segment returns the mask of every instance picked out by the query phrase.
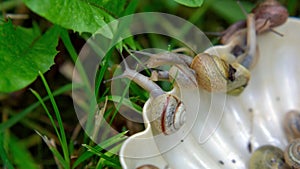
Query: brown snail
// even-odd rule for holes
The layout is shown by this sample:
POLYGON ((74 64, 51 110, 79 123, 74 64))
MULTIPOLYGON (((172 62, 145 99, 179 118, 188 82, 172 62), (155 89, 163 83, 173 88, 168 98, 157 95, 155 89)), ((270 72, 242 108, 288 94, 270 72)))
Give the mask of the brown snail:
POLYGON ((284 153, 284 158, 287 164, 293 169, 300 169, 300 138, 296 139, 295 139, 290 142, 286 149, 284 153))
POLYGON ((262 33, 263 32, 268 31, 272 28, 281 25, 286 22, 287 19, 289 14, 288 13, 287 9, 278 2, 279 1, 273 0, 266 0, 251 11, 255 14, 256 25, 256 29, 258 33, 262 33))
POLYGON ((249 164, 249 169, 288 169, 288 166, 285 164, 284 159, 284 155, 283 151, 279 148, 272 145, 265 145, 263 146, 262 146, 256 150, 254 152, 251 156, 249 164))
MULTIPOLYGON (((281 25, 286 22, 287 19, 289 14, 288 13, 287 9, 278 2, 279 1, 273 0, 265 0, 265 1, 259 4, 251 11, 254 14, 255 18, 255 29, 258 34, 268 31, 273 31, 273 28, 277 26, 281 25)), ((224 31, 220 33, 222 37, 221 38, 220 42, 223 44, 227 44, 228 43, 230 38, 238 31, 247 27, 246 20, 241 20, 233 24, 224 31)))
POLYGON ((297 138, 300 138, 300 112, 293 110, 294 111, 290 111, 285 115, 284 122, 284 129, 286 134, 289 141, 291 141, 297 138))
POLYGON ((125 59, 123 57, 125 70, 121 75, 113 78, 112 80, 125 77, 133 81, 150 93, 151 98, 152 96, 152 101, 150 105, 151 117, 150 121, 155 125, 153 125, 159 133, 162 133, 166 135, 172 134, 178 130, 184 125, 186 112, 185 106, 177 96, 169 94, 165 92, 155 83, 149 79, 149 77, 143 75, 134 70, 129 68, 125 59))

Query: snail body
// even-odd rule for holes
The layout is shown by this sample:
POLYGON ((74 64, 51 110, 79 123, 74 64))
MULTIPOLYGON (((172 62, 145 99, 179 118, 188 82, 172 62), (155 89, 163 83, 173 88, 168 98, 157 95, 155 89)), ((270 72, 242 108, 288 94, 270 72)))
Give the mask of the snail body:
POLYGON ((284 158, 287 164, 293 169, 300 169, 300 138, 296 139, 294 139, 294 140, 290 142, 286 149, 284 153, 284 158))
POLYGON ((262 146, 256 150, 255 151, 252 155, 250 159, 249 165, 249 169, 288 169, 288 166, 285 164, 284 159, 284 155, 283 151, 279 148, 271 145, 264 145, 266 146, 262 146))

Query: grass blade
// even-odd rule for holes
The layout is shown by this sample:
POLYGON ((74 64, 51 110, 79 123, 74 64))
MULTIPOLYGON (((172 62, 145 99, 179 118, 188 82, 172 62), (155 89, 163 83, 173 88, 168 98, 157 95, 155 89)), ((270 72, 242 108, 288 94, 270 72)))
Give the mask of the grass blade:
POLYGON ((38 93, 32 89, 30 89, 31 91, 36 97, 39 101, 42 106, 46 112, 46 115, 47 113, 49 119, 50 119, 52 125, 57 135, 60 142, 62 142, 62 140, 60 136, 60 134, 57 128, 54 120, 47 107, 42 99, 38 93))
POLYGON ((68 145, 65 133, 63 124, 58 107, 55 100, 53 95, 47 82, 45 78, 41 72, 39 72, 41 78, 45 87, 51 103, 54 110, 55 115, 59 126, 60 135, 61 139, 61 145, 63 150, 64 158, 67 164, 68 164, 68 169, 70 166, 70 159, 69 154, 68 145))

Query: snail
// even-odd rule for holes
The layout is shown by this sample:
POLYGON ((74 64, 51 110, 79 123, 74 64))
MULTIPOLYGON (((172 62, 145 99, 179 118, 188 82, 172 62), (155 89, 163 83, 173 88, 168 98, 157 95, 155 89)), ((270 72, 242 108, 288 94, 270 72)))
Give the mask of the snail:
POLYGON ((152 96, 151 109, 151 119, 153 124, 158 132, 167 135, 175 133, 178 130, 184 125, 186 112, 185 106, 177 96, 164 92, 158 85, 149 79, 149 77, 145 76, 130 68, 121 53, 121 55, 124 61, 124 66, 125 68, 124 73, 105 82, 110 81, 116 79, 125 77, 133 81, 150 93, 151 98, 152 96))
POLYGON ((300 169, 300 138, 296 139, 295 139, 290 142, 286 149, 284 153, 284 158, 287 164, 293 169, 300 169))
POLYGON ((296 111, 292 110, 294 111, 290 111, 285 115, 284 122, 284 129, 286 134, 289 141, 291 141, 297 138, 300 138, 300 112, 296 111))
POLYGON ((271 30, 274 27, 281 25, 286 22, 287 19, 289 14, 288 13, 287 9, 278 2, 279 1, 273 0, 266 0, 253 9, 252 12, 253 13, 255 14, 256 25, 256 29, 258 33, 260 33, 271 30))
POLYGON ((272 145, 265 145, 263 146, 262 146, 256 150, 254 152, 251 156, 249 164, 249 169, 286 169, 290 168, 285 164, 284 158, 284 154, 283 151, 279 148, 272 145))
MULTIPOLYGON (((274 27, 281 25, 286 22, 287 19, 289 14, 288 13, 287 9, 278 2, 279 1, 273 0, 267 0, 263 2, 257 5, 257 6, 250 12, 254 14, 255 18, 255 29, 258 34, 260 34, 267 31, 272 31, 279 34, 281 34, 273 30, 274 27)), ((238 31, 245 28, 247 26, 246 21, 247 20, 241 20, 233 24, 224 31, 220 33, 221 37, 220 41, 223 45, 228 43, 230 38, 238 31)))

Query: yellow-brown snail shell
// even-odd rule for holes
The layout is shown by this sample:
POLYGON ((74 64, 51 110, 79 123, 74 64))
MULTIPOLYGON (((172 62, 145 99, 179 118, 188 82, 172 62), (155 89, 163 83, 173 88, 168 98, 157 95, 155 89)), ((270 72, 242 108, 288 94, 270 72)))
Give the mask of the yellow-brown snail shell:
POLYGON ((250 78, 250 74, 248 70, 238 63, 233 63, 229 64, 224 60, 217 56, 203 53, 197 55, 194 59, 191 64, 191 68, 195 71, 197 81, 199 85, 206 90, 212 92, 227 92, 234 95, 239 94, 246 85, 250 78))

